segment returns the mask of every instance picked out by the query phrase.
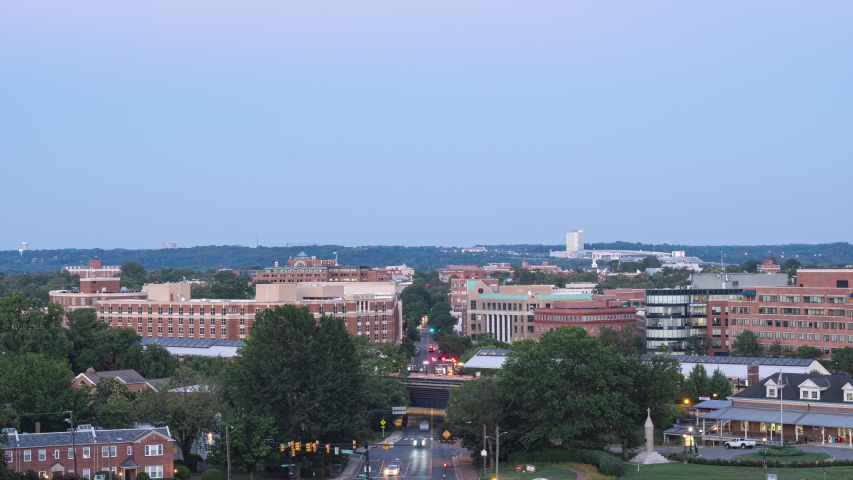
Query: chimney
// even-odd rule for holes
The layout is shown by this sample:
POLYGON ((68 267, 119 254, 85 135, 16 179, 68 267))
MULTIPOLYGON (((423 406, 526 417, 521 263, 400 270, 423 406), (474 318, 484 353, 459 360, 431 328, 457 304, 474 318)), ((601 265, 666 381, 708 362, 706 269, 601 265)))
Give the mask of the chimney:
POLYGON ((41 433, 40 428, 41 430, 41 425, 39 421, 35 422, 35 433, 41 433))
POLYGON ((88 367, 86 371, 88 373, 95 373, 95 369, 92 367, 88 367))
POLYGON ((753 386, 759 382, 759 366, 756 364, 752 364, 747 366, 747 382, 748 386, 753 386))

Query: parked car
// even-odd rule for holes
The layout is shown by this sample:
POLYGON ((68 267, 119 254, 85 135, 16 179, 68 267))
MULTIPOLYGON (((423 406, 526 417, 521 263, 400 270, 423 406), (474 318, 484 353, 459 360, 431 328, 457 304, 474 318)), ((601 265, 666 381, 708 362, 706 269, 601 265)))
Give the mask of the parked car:
POLYGON ((384 470, 384 474, 387 476, 400 476, 400 463, 399 458, 395 460, 390 462, 384 470))
POLYGON ((422 421, 419 425, 419 430, 422 431, 429 431, 429 422, 427 421, 422 421))
POLYGON ((757 442, 743 438, 735 438, 725 442, 725 446, 727 449, 734 448, 739 448, 743 449, 756 447, 755 446, 757 442))

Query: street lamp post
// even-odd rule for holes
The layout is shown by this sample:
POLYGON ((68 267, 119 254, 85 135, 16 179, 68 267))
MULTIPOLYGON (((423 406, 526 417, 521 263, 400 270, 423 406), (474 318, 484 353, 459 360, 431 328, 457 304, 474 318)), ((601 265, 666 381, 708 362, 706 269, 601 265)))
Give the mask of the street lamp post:
POLYGON ((686 433, 684 436, 683 434, 683 464, 687 464, 686 455, 687 437, 686 433))
POLYGON ((763 468, 767 468, 766 455, 766 444, 767 438, 765 437, 764 436, 763 441, 764 446, 763 451, 764 456, 763 463, 763 468))
POLYGON ((691 447, 691 454, 693 451, 693 447, 694 441, 692 433, 693 431, 692 425, 691 427, 688 427, 688 437, 690 441, 691 447))

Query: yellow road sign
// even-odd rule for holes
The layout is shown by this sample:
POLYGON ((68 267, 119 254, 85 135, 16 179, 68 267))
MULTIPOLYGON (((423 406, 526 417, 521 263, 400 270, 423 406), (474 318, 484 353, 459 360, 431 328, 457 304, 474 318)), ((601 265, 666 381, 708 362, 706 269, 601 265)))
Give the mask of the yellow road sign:
POLYGON ((380 423, 382 426, 386 425, 386 421, 384 419, 380 421, 380 423))
POLYGON ((451 433, 447 430, 443 432, 442 436, 446 439, 448 439, 451 435, 451 433))

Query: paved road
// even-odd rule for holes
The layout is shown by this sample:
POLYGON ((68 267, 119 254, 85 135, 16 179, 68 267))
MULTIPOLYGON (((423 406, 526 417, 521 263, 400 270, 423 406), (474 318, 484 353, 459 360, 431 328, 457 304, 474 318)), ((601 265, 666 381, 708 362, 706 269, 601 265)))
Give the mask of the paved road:
POLYGON ((384 476, 384 470, 391 461, 399 461, 401 465, 401 478, 429 479, 434 480, 457 480, 457 471, 452 457, 460 452, 452 449, 450 445, 441 444, 432 440, 436 433, 433 428, 443 420, 443 411, 423 408, 410 408, 408 426, 402 429, 400 439, 389 449, 374 448, 370 450, 369 462, 371 469, 370 478, 386 480, 393 477, 384 476), (419 423, 424 420, 430 421, 430 431, 422 432, 418 430, 419 423), (426 446, 416 448, 413 444, 414 440, 422 436, 426 438, 426 446), (447 470, 443 466, 444 462, 448 464, 447 470))

